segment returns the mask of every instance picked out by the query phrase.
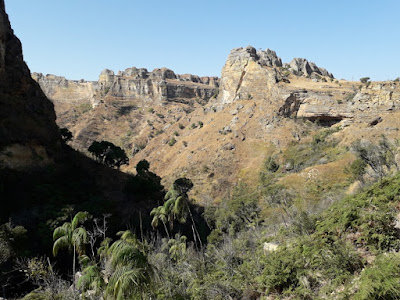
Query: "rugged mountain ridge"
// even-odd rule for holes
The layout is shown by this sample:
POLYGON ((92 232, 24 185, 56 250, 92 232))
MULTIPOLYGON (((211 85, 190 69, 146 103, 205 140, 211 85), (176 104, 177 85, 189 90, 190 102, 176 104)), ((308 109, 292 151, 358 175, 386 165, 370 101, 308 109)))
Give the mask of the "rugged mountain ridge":
POLYGON ((1 163, 9 167, 23 167, 31 165, 36 157, 41 157, 41 163, 45 163, 49 161, 50 157, 55 155, 59 146, 60 140, 57 126, 55 122, 56 116, 53 108, 53 104, 48 100, 36 82, 31 78, 30 71, 23 60, 21 43, 11 28, 8 16, 5 12, 4 0, 0 0, 0 5, 0 159, 1 163))
MULTIPOLYGON (((314 133, 300 124, 298 120, 316 122, 324 128, 332 126, 342 129, 333 135, 347 145, 359 137, 373 139, 383 133, 392 136, 400 126, 392 120, 397 118, 400 98, 398 82, 373 82, 366 84, 335 79, 331 73, 304 59, 295 59, 286 65, 273 50, 259 50, 249 47, 232 49, 222 70, 221 79, 200 78, 190 75, 177 75, 167 69, 157 69, 150 73, 143 69, 130 68, 116 75, 111 71, 103 71, 98 82, 68 81, 60 76, 32 74, 55 105, 60 126, 69 128, 74 134, 73 147, 84 152, 93 140, 108 140, 123 147, 131 158, 131 165, 124 171, 134 171, 132 166, 142 159, 149 160, 156 172, 164 178, 166 186, 179 176, 188 176, 195 181, 195 190, 201 202, 208 202, 210 197, 218 198, 239 182, 244 175, 254 179, 262 167, 263 161, 268 153, 283 150, 294 142, 301 142, 314 133)), ((345 156, 346 164, 351 156, 345 156)))
POLYGON ((165 68, 156 69, 151 72, 144 68, 139 68, 132 67, 124 71, 120 71, 116 74, 111 70, 106 69, 101 72, 98 81, 68 80, 66 78, 49 74, 45 76, 40 73, 32 73, 33 79, 39 83, 42 89, 51 100, 55 103, 73 101, 88 101, 95 107, 107 97, 113 97, 123 100, 138 100, 145 101, 152 104, 162 105, 169 101, 183 102, 197 98, 207 102, 214 95, 220 80, 216 77, 201 77, 189 74, 179 75, 175 74, 172 70, 165 68))
POLYGON ((349 85, 347 81, 347 89, 337 82, 336 86, 328 83, 333 82, 334 76, 326 70, 304 59, 294 59, 288 64, 282 64, 280 59, 272 50, 257 51, 254 47, 249 46, 245 48, 237 48, 232 50, 222 71, 219 101, 223 103, 231 103, 238 100, 255 98, 265 101, 270 101, 269 113, 286 117, 296 117, 314 120, 338 122, 345 119, 373 118, 376 114, 398 109, 400 102, 399 86, 397 82, 370 83, 366 85, 358 83, 351 83, 351 90, 348 89, 349 85), (309 78, 311 82, 303 86, 290 83, 295 81, 301 77, 309 78), (289 80, 289 73, 298 77, 289 80))

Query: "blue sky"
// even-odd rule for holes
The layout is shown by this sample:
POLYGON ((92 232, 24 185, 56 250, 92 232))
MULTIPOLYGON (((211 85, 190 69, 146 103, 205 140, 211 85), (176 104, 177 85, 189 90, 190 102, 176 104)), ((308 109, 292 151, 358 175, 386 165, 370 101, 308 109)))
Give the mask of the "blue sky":
POLYGON ((135 66, 151 70, 158 67, 167 67, 179 74, 188 73, 200 75, 220 76, 221 70, 231 49, 251 45, 258 49, 273 48, 285 63, 296 57, 304 57, 327 69, 337 77, 350 80, 368 76, 375 80, 393 79, 400 76, 400 0, 346 0, 325 1, 321 0, 263 0, 244 1, 208 0, 197 1, 183 0, 144 0, 140 1, 132 0, 5 0, 12 26, 23 44, 24 56, 32 72, 51 73, 73 79, 97 80, 101 70, 108 68, 116 71, 135 66))

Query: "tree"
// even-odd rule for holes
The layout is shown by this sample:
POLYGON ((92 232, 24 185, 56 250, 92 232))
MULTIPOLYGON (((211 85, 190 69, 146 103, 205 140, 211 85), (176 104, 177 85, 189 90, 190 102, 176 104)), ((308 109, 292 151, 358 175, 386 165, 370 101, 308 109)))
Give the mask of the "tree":
POLYGON ((169 239, 168 244, 169 249, 168 251, 172 261, 176 262, 183 257, 186 253, 186 248, 187 250, 186 243, 187 237, 183 235, 181 237, 180 234, 176 234, 174 239, 169 239))
POLYGON ((88 212, 78 212, 74 217, 71 222, 66 222, 61 226, 56 228, 53 233, 53 240, 55 241, 53 247, 53 255, 56 257, 60 249, 66 248, 69 252, 73 251, 73 288, 75 293, 75 281, 74 277, 76 272, 75 264, 76 260, 76 253, 83 255, 85 251, 85 244, 87 241, 87 233, 85 228, 79 225, 84 223, 88 216, 88 212))
POLYGON ((103 141, 99 142, 95 141, 89 146, 88 150, 98 161, 107 165, 111 167, 116 167, 119 169, 121 165, 129 165, 129 159, 127 156, 125 151, 121 148, 108 141, 103 141))
POLYGON ((155 208, 150 212, 150 216, 153 217, 151 224, 154 230, 156 228, 160 225, 160 221, 164 226, 164 228, 168 237, 169 238, 170 238, 168 230, 166 224, 168 220, 167 219, 167 215, 165 209, 165 207, 161 206, 155 208))
POLYGON ((72 131, 70 131, 66 128, 61 128, 60 131, 61 136, 63 140, 63 141, 67 142, 71 140, 72 140, 73 136, 71 132, 72 131))
POLYGON ((161 184, 161 178, 154 173, 149 170, 150 165, 147 160, 140 160, 136 166, 137 175, 133 176, 130 176, 125 187, 125 190, 130 193, 155 193, 163 191, 163 186, 161 184))
POLYGON ((114 242, 109 249, 108 252, 112 268, 112 274, 108 279, 108 285, 106 291, 107 295, 112 295, 114 299, 118 300, 123 299, 138 299, 142 298, 144 292, 148 290, 148 285, 152 275, 152 269, 149 263, 146 255, 143 250, 143 245, 137 240, 136 235, 129 230, 116 233, 120 236, 120 239, 114 242))
POLYGON ((78 288, 81 288, 85 292, 89 290, 94 291, 94 295, 97 296, 100 294, 106 285, 105 280, 104 282, 102 271, 98 264, 90 260, 88 256, 85 255, 81 257, 80 262, 83 266, 82 275, 78 281, 78 288))
MULTIPOLYGON (((192 223, 192 227, 194 240, 199 239, 200 244, 202 244, 199 233, 198 232, 190 208, 190 201, 187 193, 193 188, 193 184, 191 180, 187 178, 180 178, 175 181, 170 189, 165 196, 163 205, 156 208, 152 210, 151 215, 153 218, 152 224, 154 228, 158 226, 158 220, 162 221, 165 227, 166 220, 168 220, 170 229, 173 230, 174 221, 178 221, 180 223, 186 223, 188 214, 190 216, 192 223)), ((169 235, 167 231, 168 237, 169 235)))
POLYGON ((387 170, 390 170, 391 166, 395 166, 398 171, 399 169, 395 157, 397 150, 397 146, 389 142, 387 138, 383 134, 377 145, 370 142, 358 140, 352 144, 352 149, 355 153, 357 157, 366 163, 373 171, 378 176, 381 181, 385 174, 387 170))

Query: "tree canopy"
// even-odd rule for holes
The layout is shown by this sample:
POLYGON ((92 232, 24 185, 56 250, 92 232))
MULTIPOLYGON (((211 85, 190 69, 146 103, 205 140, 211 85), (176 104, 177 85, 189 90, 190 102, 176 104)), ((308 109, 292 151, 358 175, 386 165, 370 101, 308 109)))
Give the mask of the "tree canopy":
POLYGON ((129 159, 127 156, 125 151, 121 148, 108 141, 103 141, 99 142, 95 141, 89 146, 88 150, 98 161, 107 165, 111 167, 116 167, 119 169, 121 165, 129 165, 129 159))

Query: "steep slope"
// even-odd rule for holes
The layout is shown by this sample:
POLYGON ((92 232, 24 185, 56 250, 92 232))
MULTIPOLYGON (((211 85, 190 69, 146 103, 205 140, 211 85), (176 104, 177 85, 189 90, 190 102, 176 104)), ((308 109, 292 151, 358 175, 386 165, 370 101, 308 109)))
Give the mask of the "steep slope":
POLYGON ((393 139, 400 127, 399 121, 400 86, 398 82, 374 82, 366 84, 335 79, 328 71, 302 58, 295 58, 289 63, 283 63, 274 51, 268 49, 264 51, 249 47, 232 49, 222 70, 221 80, 201 79, 188 75, 188 81, 166 69, 158 69, 150 73, 143 69, 129 69, 116 75, 110 71, 103 72, 98 82, 93 83, 68 81, 59 77, 32 74, 55 104, 59 123, 73 131, 76 140, 70 145, 84 152, 93 140, 109 140, 125 148, 131 157, 131 165, 123 170, 134 172, 133 166, 141 159, 149 160, 157 173, 163 176, 166 186, 179 176, 188 176, 195 181, 194 195, 202 202, 212 202, 229 194, 230 189, 242 181, 256 185, 264 168, 264 160, 271 156, 275 157, 283 167, 279 176, 281 182, 303 189, 308 172, 314 172, 310 163, 305 164, 312 169, 302 170, 298 173, 291 168, 292 160, 286 152, 291 153, 295 147, 312 147, 313 137, 331 126, 333 134, 328 138, 337 141, 337 157, 321 153, 321 162, 313 162, 318 174, 312 184, 324 179, 329 174, 337 174, 336 183, 343 189, 348 179, 343 173, 346 165, 355 159, 347 147, 358 138, 376 140, 382 133, 393 139), (187 92, 181 88, 187 84, 187 92))
MULTIPOLYGON (((156 69, 150 72, 145 69, 139 69, 132 67, 116 74, 110 70, 104 70, 100 75, 98 81, 92 82, 68 80, 63 77, 33 73, 32 76, 39 84, 48 97, 53 101, 58 118, 57 122, 60 127, 68 127, 74 135, 73 146, 82 151, 86 150, 93 140, 105 139, 121 145, 130 153, 139 147, 148 137, 149 131, 144 128, 149 125, 145 120, 156 114, 160 122, 165 123, 163 119, 171 110, 178 109, 173 113, 174 118, 179 118, 180 113, 191 110, 194 105, 208 102, 216 93, 219 83, 219 79, 215 77, 200 77, 188 74, 182 75, 176 75, 173 71, 166 68, 156 69)), ((163 129, 157 128, 155 132, 163 129)))
MULTIPOLYGON (((65 215, 65 210, 84 209, 95 215, 106 213, 114 213, 113 225, 123 224, 140 210, 146 216, 162 195, 161 188, 154 192, 145 193, 139 188, 133 196, 123 190, 130 177, 126 174, 100 164, 72 149, 61 139, 52 102, 47 99, 38 85, 31 77, 29 69, 23 60, 21 44, 11 28, 5 9, 4 1, 0 0, 0 150, 0 201, 2 205, 0 212, 0 224, 9 220, 25 226, 29 230, 33 248, 40 252, 49 251, 51 225, 47 221, 65 215)), ((145 217, 143 222, 144 226, 150 227, 145 217)))
POLYGON ((0 161, 7 166, 14 167, 31 164, 35 156, 38 155, 43 158, 43 161, 48 161, 55 153, 60 144, 60 139, 55 121, 56 117, 54 112, 53 105, 46 97, 40 89, 37 83, 31 78, 29 70, 23 60, 21 44, 17 37, 13 33, 6 13, 5 12, 4 1, 0 1, 0 24, 0 150, 0 161))

